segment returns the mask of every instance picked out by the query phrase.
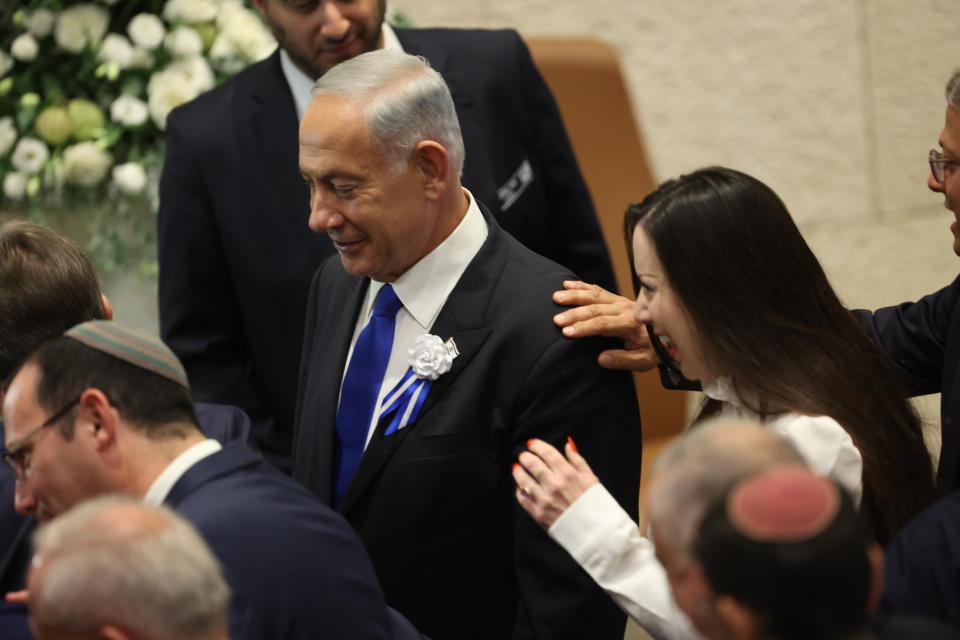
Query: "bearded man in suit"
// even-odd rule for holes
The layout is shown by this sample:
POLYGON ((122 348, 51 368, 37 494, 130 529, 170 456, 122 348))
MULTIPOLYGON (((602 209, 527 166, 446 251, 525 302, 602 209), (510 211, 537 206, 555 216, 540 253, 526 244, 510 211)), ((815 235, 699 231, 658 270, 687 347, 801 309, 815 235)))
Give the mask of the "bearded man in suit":
POLYGON ((310 228, 329 235, 339 255, 319 267, 311 288, 301 365, 293 475, 347 517, 365 542, 390 605, 404 612, 423 633, 434 638, 622 638, 625 618, 577 564, 516 506, 510 463, 531 437, 557 442, 571 436, 626 510, 636 515, 641 445, 638 410, 630 374, 597 368, 596 355, 606 346, 600 339, 566 340, 550 319, 558 310, 548 296, 571 273, 515 241, 459 179, 465 150, 452 97, 442 77, 422 58, 382 49, 343 62, 320 78, 300 127, 300 169, 311 190, 310 228))
POLYGON ((464 184, 489 206, 498 223, 533 250, 560 263, 585 280, 611 289, 616 284, 594 210, 555 104, 516 31, 393 29, 384 22, 385 0, 253 0, 281 46, 276 53, 169 115, 166 132, 166 159, 160 186, 160 207, 158 216, 160 323, 163 338, 185 363, 196 400, 239 406, 251 416, 258 445, 268 459, 281 469, 288 469, 296 389, 296 376, 309 284, 315 269, 335 251, 326 237, 312 234, 307 226, 308 192, 297 171, 297 126, 309 100, 312 83, 340 61, 381 47, 425 56, 450 84, 470 158, 464 168, 464 184))

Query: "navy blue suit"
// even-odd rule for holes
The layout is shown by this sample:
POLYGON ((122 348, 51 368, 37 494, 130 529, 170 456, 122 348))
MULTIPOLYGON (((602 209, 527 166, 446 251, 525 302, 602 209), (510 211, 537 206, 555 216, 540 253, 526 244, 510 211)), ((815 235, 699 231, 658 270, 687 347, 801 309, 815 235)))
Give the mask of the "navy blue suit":
MULTIPOLYGON (((30 536, 36 525, 35 518, 20 516, 14 509, 14 491, 16 480, 14 473, 5 465, 0 465, 0 594, 25 588, 27 567, 31 556, 30 536)), ((196 403, 195 412, 200 429, 208 436, 224 444, 239 442, 255 448, 252 437, 250 420, 243 411, 235 407, 202 403, 196 403)), ((0 443, 3 439, 3 433, 0 429, 0 443)))
MULTIPOLYGON (((195 399, 239 406, 250 415, 261 451, 279 468, 288 468, 306 303, 312 276, 323 260, 334 253, 330 240, 308 229, 309 195, 298 169, 298 123, 293 100, 276 54, 170 114, 166 131, 166 158, 160 185, 160 208, 158 216, 160 325, 163 339, 181 359, 189 375, 195 399)), ((586 280, 615 290, 612 269, 596 216, 555 104, 520 37, 513 31, 397 29, 404 50, 427 58, 449 83, 467 150, 462 182, 481 201, 489 205, 499 223, 525 245, 563 265, 586 280)))
POLYGON ((884 308, 872 312, 856 311, 867 330, 873 334, 904 375, 914 396, 941 392, 941 422, 942 444, 938 474, 940 486, 947 491, 960 489, 960 276, 948 286, 917 301, 884 308))
POLYGON ((315 638, 370 639, 393 637, 391 617, 366 552, 347 522, 300 486, 245 447, 233 444, 195 464, 177 481, 165 502, 196 527, 220 562, 234 595, 231 617, 231 639, 315 638))
MULTIPOLYGON (((402 612, 422 631, 437 640, 476 638, 623 639, 625 616, 574 560, 516 503, 510 469, 529 438, 542 438, 560 447, 571 434, 601 481, 632 516, 636 518, 641 448, 639 414, 631 375, 598 367, 595 357, 611 343, 601 339, 566 340, 551 318, 561 310, 550 298, 570 272, 523 247, 488 215, 489 236, 452 291, 430 331, 442 339, 453 338, 460 352, 449 371, 434 381, 417 419, 389 437, 381 434, 389 420, 380 423, 339 506, 366 544, 390 605, 402 612)), ((342 375, 358 313, 370 280, 348 275, 336 256, 323 264, 312 285, 303 355, 293 475, 328 503, 331 499, 335 448, 334 430, 342 375)))
POLYGON ((880 608, 886 614, 917 616, 936 619, 960 628, 960 492, 955 491, 941 499, 900 530, 887 546, 884 573, 884 593, 880 608))

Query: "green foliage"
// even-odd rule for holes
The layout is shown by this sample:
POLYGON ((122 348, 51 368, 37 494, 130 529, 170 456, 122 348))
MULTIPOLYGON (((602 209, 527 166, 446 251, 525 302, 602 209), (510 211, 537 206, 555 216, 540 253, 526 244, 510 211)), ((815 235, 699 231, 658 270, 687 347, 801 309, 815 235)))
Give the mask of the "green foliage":
POLYGON ((262 59, 275 48, 275 42, 257 15, 239 0, 20 0, 0 4, 0 211, 41 221, 81 216, 85 224, 65 224, 72 229, 85 226, 88 238, 87 247, 98 268, 106 271, 137 268, 147 275, 156 274, 154 234, 158 179, 163 156, 163 130, 169 110, 211 88, 254 60, 262 59))

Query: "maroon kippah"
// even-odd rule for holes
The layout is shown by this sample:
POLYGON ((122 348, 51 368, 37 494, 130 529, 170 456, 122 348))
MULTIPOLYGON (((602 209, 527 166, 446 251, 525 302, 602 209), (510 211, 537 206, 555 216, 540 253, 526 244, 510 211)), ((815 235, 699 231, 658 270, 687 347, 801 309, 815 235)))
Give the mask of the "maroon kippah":
POLYGON ((731 524, 746 537, 763 542, 794 542, 810 538, 820 533, 833 521, 840 507, 839 489, 828 479, 818 476, 801 467, 785 467, 754 476, 737 485, 728 498, 727 513, 731 524))

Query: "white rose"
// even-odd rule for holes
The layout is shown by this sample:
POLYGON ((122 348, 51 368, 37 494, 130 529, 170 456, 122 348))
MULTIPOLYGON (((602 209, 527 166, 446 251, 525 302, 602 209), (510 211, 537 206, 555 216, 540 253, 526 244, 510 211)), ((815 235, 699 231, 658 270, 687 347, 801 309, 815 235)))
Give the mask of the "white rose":
POLYGON ((147 13, 140 13, 132 18, 126 29, 132 41, 138 46, 147 50, 152 50, 159 46, 163 40, 166 33, 163 23, 155 15, 147 13))
POLYGON ((148 106, 151 117, 158 128, 165 129, 166 121, 170 111, 176 107, 195 98, 199 93, 196 88, 185 80, 182 74, 169 70, 164 70, 153 74, 148 84, 148 106))
POLYGON ((18 170, 30 174, 34 174, 40 171, 49 156, 49 151, 45 143, 38 139, 31 137, 22 137, 16 145, 12 158, 12 164, 18 170))
POLYGON ((169 0, 165 6, 163 12, 164 18, 169 22, 183 22, 192 24, 196 23, 212 21, 217 17, 219 3, 214 0, 169 0))
POLYGON ((103 61, 116 63, 120 69, 126 69, 132 66, 134 55, 134 49, 132 44, 125 36, 114 33, 110 33, 104 39, 100 47, 98 54, 98 58, 103 61))
POLYGON ((260 60, 268 56, 276 47, 277 43, 257 14, 237 2, 224 2, 217 20, 218 26, 222 33, 247 62, 252 62, 260 60))
POLYGON ((63 164, 64 178, 67 182, 82 186, 93 186, 102 181, 106 175, 113 161, 111 154, 101 149, 93 142, 80 142, 66 148, 63 153, 63 164))
POLYGON ((18 200, 22 199, 26 192, 28 178, 27 174, 20 172, 10 172, 5 177, 3 181, 3 190, 5 195, 12 200, 18 200))
POLYGON ((166 71, 180 75, 185 81, 196 89, 196 95, 213 88, 215 82, 215 78, 212 70, 206 60, 201 56, 195 56, 175 61, 166 67, 166 71))
POLYGON ((408 363, 417 377, 435 380, 441 375, 450 370, 453 360, 453 356, 444 343, 437 335, 423 334, 416 337, 413 344, 408 350, 408 363))
POLYGON ((201 36, 195 29, 185 26, 180 26, 168 34, 166 38, 166 48, 176 57, 186 57, 199 56, 203 50, 203 42, 201 36))
POLYGON ((39 48, 37 41, 30 33, 24 33, 15 38, 11 44, 11 55, 18 60, 26 62, 32 61, 37 55, 39 48))
POLYGON ((4 117, 0 119, 0 156, 4 156, 9 152, 17 138, 17 131, 14 125, 12 117, 4 117))
POLYGON ((57 16, 50 10, 41 8, 34 11, 27 16, 23 21, 23 25, 31 34, 37 38, 43 38, 49 35, 53 29, 54 24, 57 16))
POLYGON ((13 67, 14 63, 13 59, 1 50, 0 51, 0 78, 4 77, 9 71, 13 67))
POLYGON ((110 115, 112 120, 129 127, 139 126, 145 122, 149 114, 147 104, 138 98, 128 94, 122 94, 111 104, 110 111, 110 115))
POLYGON ((113 181, 121 192, 131 195, 135 195, 141 193, 147 185, 147 176, 142 166, 138 163, 133 162, 129 162, 115 166, 112 170, 112 175, 113 181))
POLYGON ((80 53, 89 44, 94 44, 100 42, 106 34, 109 22, 109 14, 105 8, 91 4, 79 4, 66 9, 58 17, 54 30, 54 36, 57 44, 66 50, 73 53, 80 53))

